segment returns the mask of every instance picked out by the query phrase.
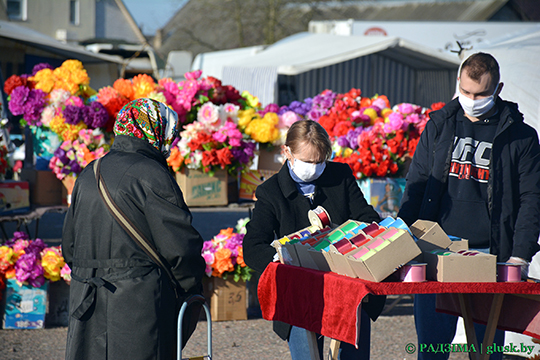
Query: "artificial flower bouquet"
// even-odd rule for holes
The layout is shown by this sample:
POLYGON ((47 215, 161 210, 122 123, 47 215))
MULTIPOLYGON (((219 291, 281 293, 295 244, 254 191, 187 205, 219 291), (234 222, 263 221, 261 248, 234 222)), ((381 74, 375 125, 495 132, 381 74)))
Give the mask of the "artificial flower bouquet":
POLYGON ((56 175, 59 180, 63 180, 68 176, 72 176, 76 177, 86 166, 94 160, 103 156, 109 151, 110 147, 104 140, 104 136, 100 131, 84 129, 79 131, 78 137, 75 141, 69 140, 65 140, 55 152, 49 163, 49 167, 56 175))
POLYGON ((206 273, 208 277, 218 277, 226 280, 230 275, 235 282, 241 281, 248 281, 251 277, 251 269, 247 267, 243 259, 243 251, 242 244, 245 231, 233 232, 233 228, 221 229, 221 232, 212 239, 203 243, 202 255, 206 263, 206 273))
POLYGON ((299 119, 307 119, 319 122, 325 129, 332 140, 334 153, 333 161, 347 163, 351 168, 356 178, 375 177, 400 176, 408 160, 412 158, 421 133, 429 117, 429 112, 441 108, 445 103, 433 104, 431 110, 416 105, 404 103, 391 107, 389 100, 385 95, 376 95, 370 98, 361 96, 361 89, 351 89, 348 93, 339 94, 326 90, 312 98, 307 98, 301 102, 293 101, 290 105, 277 108, 274 103, 266 107, 275 112, 279 118, 293 119, 286 122, 288 126, 299 119))
POLYGON ((71 279, 71 272, 62 255, 60 246, 48 247, 41 239, 31 240, 27 234, 23 232, 15 232, 10 240, 0 247, 0 279, 15 279, 19 285, 24 284, 39 288, 48 280, 52 282, 58 281, 62 279, 69 283, 71 279))
POLYGON ((184 125, 184 130, 179 134, 179 138, 173 143, 170 155, 167 160, 170 167, 176 172, 181 171, 185 166, 189 169, 200 170, 212 176, 217 169, 225 169, 233 176, 248 169, 252 162, 256 145, 253 141, 245 137, 241 132, 235 120, 240 107, 229 102, 223 105, 217 105, 211 102, 206 102, 199 109, 196 122, 184 125))

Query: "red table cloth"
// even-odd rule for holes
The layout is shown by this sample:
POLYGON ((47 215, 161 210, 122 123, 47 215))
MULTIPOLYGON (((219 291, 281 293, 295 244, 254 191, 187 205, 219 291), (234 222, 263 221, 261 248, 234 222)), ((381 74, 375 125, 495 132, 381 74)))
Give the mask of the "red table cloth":
MULTIPOLYGON (((340 275, 332 272, 326 272, 276 263, 271 263, 259 278, 258 295, 262 313, 264 319, 281 321, 338 340, 358 345, 360 313, 362 299, 368 294, 380 295, 421 294, 431 293, 451 295, 438 298, 438 306, 441 311, 457 315, 461 314, 457 293, 472 294, 473 320, 486 324, 493 293, 516 294, 540 294, 540 284, 527 282, 511 283, 444 283, 433 281, 418 283, 390 282, 372 282, 340 275)), ((540 338, 540 304, 539 300, 517 296, 505 296, 498 327, 504 330, 509 330, 540 338)))

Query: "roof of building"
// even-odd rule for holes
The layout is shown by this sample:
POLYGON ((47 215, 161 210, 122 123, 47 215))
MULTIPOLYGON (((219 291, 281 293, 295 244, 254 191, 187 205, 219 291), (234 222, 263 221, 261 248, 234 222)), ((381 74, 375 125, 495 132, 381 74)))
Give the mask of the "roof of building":
POLYGON ((510 0, 459 0, 373 1, 334 1, 301 3, 292 1, 275 11, 273 16, 258 0, 245 0, 233 2, 218 0, 189 0, 170 20, 161 30, 162 38, 162 46, 157 50, 164 55, 173 50, 189 50, 195 55, 206 52, 258 45, 271 44, 280 39, 307 30, 309 21, 314 20, 344 20, 348 19, 418 21, 488 21, 510 0))

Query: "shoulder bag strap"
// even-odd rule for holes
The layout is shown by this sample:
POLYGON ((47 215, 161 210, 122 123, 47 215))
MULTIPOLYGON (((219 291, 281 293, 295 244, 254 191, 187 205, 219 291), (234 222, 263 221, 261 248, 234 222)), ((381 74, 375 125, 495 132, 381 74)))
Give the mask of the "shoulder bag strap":
POLYGON ((113 200, 104 182, 100 172, 101 158, 94 162, 94 170, 99 192, 101 197, 111 214, 119 224, 137 244, 168 276, 177 297, 178 297, 178 282, 174 277, 170 269, 170 266, 165 259, 163 259, 155 248, 135 225, 132 221, 131 222, 113 200))

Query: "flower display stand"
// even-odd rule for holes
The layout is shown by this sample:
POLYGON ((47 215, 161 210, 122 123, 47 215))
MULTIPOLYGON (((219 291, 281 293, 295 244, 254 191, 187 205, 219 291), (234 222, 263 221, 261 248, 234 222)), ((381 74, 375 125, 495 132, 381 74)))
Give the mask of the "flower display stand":
POLYGON ((44 328, 47 303, 47 294, 48 282, 45 282, 40 288, 36 288, 26 285, 19 286, 14 279, 8 279, 6 282, 5 296, 3 302, 3 329, 40 329, 44 328))
POLYGON ((176 180, 183 193, 184 200, 188 206, 223 206, 228 204, 228 188, 229 176, 225 170, 217 170, 212 177, 200 170, 184 169, 176 174, 176 180))
POLYGON ((247 300, 246 283, 242 281, 235 282, 229 279, 225 280, 221 278, 211 277, 204 282, 204 286, 205 296, 210 305, 212 322, 213 321, 247 320, 247 300))

